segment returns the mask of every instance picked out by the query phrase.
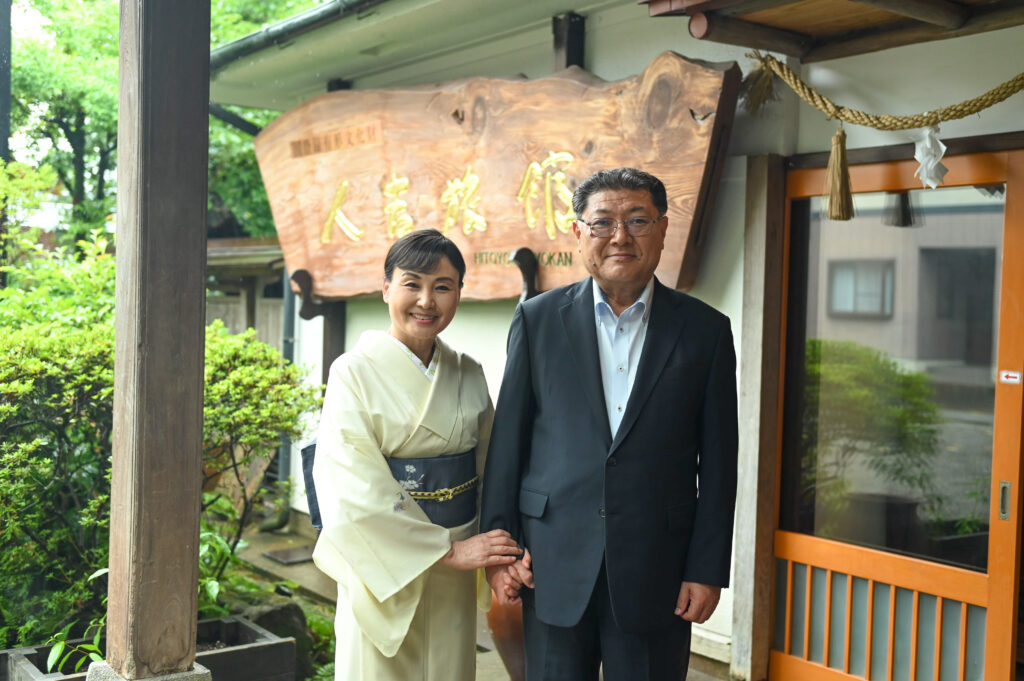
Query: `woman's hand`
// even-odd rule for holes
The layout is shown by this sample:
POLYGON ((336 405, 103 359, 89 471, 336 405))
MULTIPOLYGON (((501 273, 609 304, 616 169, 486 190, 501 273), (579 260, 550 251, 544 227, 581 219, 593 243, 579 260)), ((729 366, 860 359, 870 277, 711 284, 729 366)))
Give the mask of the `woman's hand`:
POLYGON ((512 564, 523 552, 507 531, 495 529, 483 534, 479 534, 462 541, 453 541, 450 551, 438 561, 442 565, 461 570, 468 570, 492 566, 499 566, 512 564))

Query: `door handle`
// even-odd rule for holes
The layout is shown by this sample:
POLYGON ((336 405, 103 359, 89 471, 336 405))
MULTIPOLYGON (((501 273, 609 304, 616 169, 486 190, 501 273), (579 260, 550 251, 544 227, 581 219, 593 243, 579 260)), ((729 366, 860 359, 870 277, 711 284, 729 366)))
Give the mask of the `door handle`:
POLYGON ((1004 520, 1009 520, 1010 490, 1011 483, 1008 481, 1000 481, 999 496, 999 519, 1004 520))

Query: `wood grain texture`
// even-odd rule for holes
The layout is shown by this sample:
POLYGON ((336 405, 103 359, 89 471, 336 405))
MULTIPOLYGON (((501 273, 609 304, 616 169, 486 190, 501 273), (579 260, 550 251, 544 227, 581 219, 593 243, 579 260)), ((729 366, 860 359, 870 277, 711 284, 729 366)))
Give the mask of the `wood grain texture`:
POLYGON ((196 645, 199 517, 202 433, 206 226, 208 97, 210 0, 177 4, 147 0, 122 0, 120 8, 120 69, 118 230, 115 317, 114 409, 107 647, 107 662, 125 680, 188 671, 193 665, 196 645))
MULTIPOLYGON (((544 180, 550 173, 563 172, 563 193, 597 170, 628 165, 652 172, 666 184, 670 203, 668 237, 657 276, 666 283, 688 289, 695 279, 713 192, 735 106, 740 69, 735 65, 698 64, 669 51, 658 56, 639 76, 608 83, 576 67, 537 81, 470 79, 430 88, 332 92, 316 98, 279 117, 256 138, 255 146, 288 270, 307 270, 313 278, 313 296, 335 300, 377 293, 381 288, 383 257, 398 233, 389 234, 388 205, 412 221, 412 226, 444 229, 448 208, 443 196, 452 183, 478 180, 472 209, 484 222, 467 222, 460 211, 446 232, 462 249, 468 265, 464 297, 472 299, 514 298, 521 292, 520 275, 507 258, 517 248, 527 246, 539 255, 542 291, 580 279, 586 275, 571 228, 545 228, 545 190, 558 190, 557 182, 544 180), (536 183, 524 182, 529 164, 550 161, 549 173, 536 183), (406 191, 395 193, 388 185, 395 179, 407 179, 406 191), (539 220, 533 228, 527 224, 527 203, 539 220), (517 198, 524 185, 535 190, 533 198, 517 198)), ((552 212, 572 213, 563 196, 551 198, 552 212)))

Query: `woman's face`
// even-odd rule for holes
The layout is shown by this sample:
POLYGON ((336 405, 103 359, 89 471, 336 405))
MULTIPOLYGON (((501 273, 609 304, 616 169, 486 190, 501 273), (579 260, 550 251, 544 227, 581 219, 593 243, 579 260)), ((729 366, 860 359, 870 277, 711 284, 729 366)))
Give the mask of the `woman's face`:
POLYGON ((432 347, 435 337, 446 328, 453 318, 461 296, 458 272, 447 257, 442 256, 435 271, 426 274, 395 268, 390 282, 386 278, 383 283, 383 299, 388 304, 391 321, 390 333, 415 352, 432 347))

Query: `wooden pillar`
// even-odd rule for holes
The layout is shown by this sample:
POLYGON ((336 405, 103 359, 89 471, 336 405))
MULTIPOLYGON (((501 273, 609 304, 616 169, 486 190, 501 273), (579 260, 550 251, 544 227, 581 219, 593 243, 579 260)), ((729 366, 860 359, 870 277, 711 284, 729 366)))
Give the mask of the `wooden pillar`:
POLYGON ((334 360, 345 352, 346 317, 347 313, 345 301, 335 301, 324 304, 322 309, 323 319, 322 381, 325 385, 329 376, 330 367, 334 360))
POLYGON ((9 146, 10 128, 12 47, 11 34, 11 14, 12 0, 0 0, 0 159, 8 163, 11 159, 9 146))
POLYGON ((120 77, 115 373, 110 564, 106 659, 112 670, 126 680, 190 671, 196 654, 198 553, 202 429, 209 66, 210 1, 120 0, 120 77))
POLYGON ((585 18, 581 15, 570 12, 563 15, 553 17, 552 24, 554 43, 554 70, 559 71, 574 65, 582 68, 584 64, 585 18))
MULTIPOLYGON (((0 160, 8 163, 11 159, 9 146, 10 128, 11 80, 12 56, 11 25, 11 0, 0 0, 0 160)), ((0 206, 0 263, 6 264, 6 242, 3 238, 6 233, 6 211, 0 206)), ((7 276, 5 272, 0 271, 0 288, 6 287, 7 276)))
POLYGON ((777 479, 778 405, 781 380, 781 338, 784 283, 785 241, 785 175, 782 156, 771 155, 748 158, 747 169, 739 407, 740 415, 740 457, 735 532, 731 677, 748 681, 766 680, 772 633, 773 539, 777 523, 777 479))
POLYGON ((246 328, 256 328, 257 300, 258 294, 262 291, 262 287, 259 286, 260 282, 258 276, 242 276, 242 289, 245 296, 245 320, 246 328))
POLYGON ((331 92, 343 90, 348 90, 352 89, 352 82, 341 78, 334 78, 327 81, 326 91, 331 92))

